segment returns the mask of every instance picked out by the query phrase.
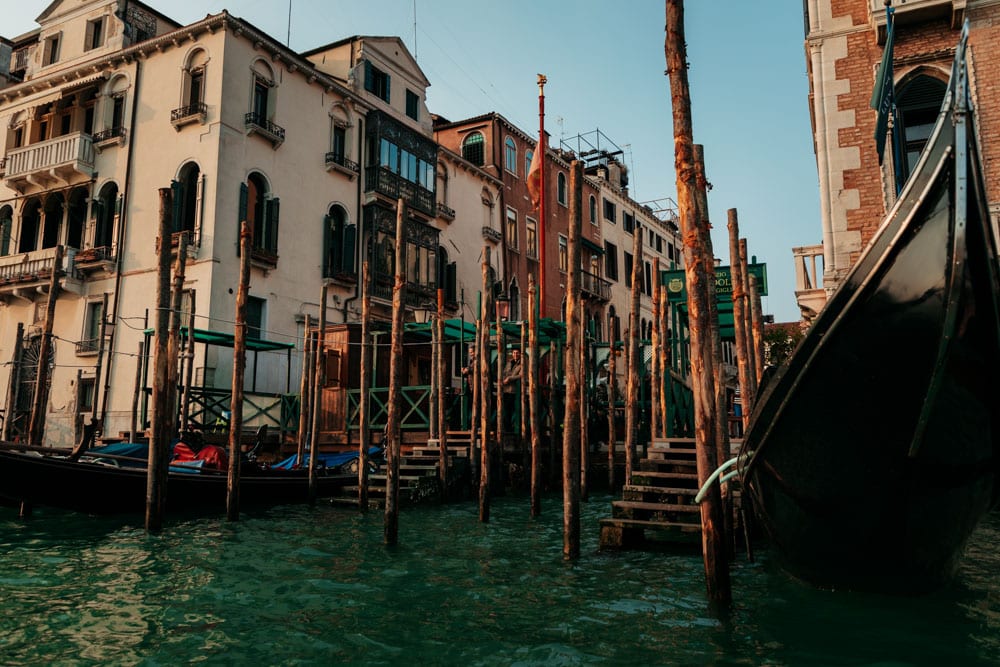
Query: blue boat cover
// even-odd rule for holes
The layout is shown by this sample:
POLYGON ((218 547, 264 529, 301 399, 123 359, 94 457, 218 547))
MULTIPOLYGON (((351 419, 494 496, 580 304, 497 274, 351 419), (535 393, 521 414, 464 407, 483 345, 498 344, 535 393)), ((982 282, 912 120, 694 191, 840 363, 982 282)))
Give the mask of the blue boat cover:
MULTIPOLYGON (((334 468, 339 467, 349 462, 359 458, 359 452, 350 452, 331 454, 320 454, 317 458, 317 462, 321 467, 330 468, 334 468)), ((309 454, 305 455, 301 464, 298 463, 298 455, 296 454, 288 458, 271 466, 272 469, 292 470, 291 469, 308 466, 309 460, 309 454)), ((382 452, 382 447, 372 446, 368 452, 368 456, 372 457, 382 452)))

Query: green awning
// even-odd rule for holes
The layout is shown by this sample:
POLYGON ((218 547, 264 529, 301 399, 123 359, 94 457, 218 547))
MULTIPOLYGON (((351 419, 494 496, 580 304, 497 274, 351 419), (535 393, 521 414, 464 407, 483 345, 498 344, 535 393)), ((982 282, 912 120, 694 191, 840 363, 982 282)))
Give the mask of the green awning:
MULTIPOLYGON (((234 335, 230 333, 194 328, 194 339, 196 343, 232 348, 234 344, 234 335)), ((246 342, 246 349, 253 351, 271 351, 295 349, 295 344, 247 337, 246 342)), ((180 327, 180 338, 187 339, 187 327, 180 327)), ((147 336, 151 336, 156 332, 152 327, 143 331, 147 336)))
POLYGON ((605 251, 603 247, 597 243, 594 242, 583 236, 581 239, 582 246, 589 249, 594 252, 603 255, 605 251))

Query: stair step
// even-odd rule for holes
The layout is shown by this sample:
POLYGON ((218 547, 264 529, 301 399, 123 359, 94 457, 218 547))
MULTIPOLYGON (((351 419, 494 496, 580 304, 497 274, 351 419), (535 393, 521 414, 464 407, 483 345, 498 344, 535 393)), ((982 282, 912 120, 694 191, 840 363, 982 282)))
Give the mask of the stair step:
POLYGON ((683 532, 700 532, 701 528, 700 522, 696 524, 680 522, 662 522, 636 519, 618 518, 602 518, 599 523, 601 527, 634 528, 656 530, 679 530, 683 532))
POLYGON ((647 471, 636 471, 631 474, 634 481, 636 478, 645 479, 651 479, 674 480, 679 481, 684 480, 688 480, 697 484, 698 477, 697 473, 671 472, 647 471))
POLYGON ((612 501, 612 508, 635 509, 647 511, 666 511, 690 513, 696 513, 700 514, 700 506, 692 504, 669 504, 640 501, 622 500, 612 501))
POLYGON ((694 497, 698 493, 698 488, 667 487, 644 485, 638 485, 634 484, 623 487, 623 492, 670 494, 688 496, 694 497))

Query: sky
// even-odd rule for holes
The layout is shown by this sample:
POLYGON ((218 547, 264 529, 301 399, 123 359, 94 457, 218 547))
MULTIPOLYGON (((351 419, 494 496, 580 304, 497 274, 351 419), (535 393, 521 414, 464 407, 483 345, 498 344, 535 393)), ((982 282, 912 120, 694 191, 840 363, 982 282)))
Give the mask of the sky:
MULTIPOLYGON (((537 73, 545 73, 545 126, 554 147, 561 138, 576 148, 576 136, 599 131, 624 151, 623 159, 630 171, 630 195, 640 202, 676 197, 671 107, 664 51, 665 2, 661 0, 369 0, 145 0, 147 4, 184 25, 225 9, 300 52, 356 34, 401 36, 431 83, 426 99, 430 111, 453 121, 496 111, 535 138, 539 130, 537 73)), ((800 319, 794 296, 793 247, 817 244, 822 240, 816 166, 810 125, 801 0, 687 0, 685 14, 694 141, 704 146, 715 256, 729 265, 727 210, 738 210, 741 237, 746 237, 750 255, 767 264, 769 293, 762 308, 780 322, 800 319)), ((3 0, 0 35, 12 37, 37 27, 35 20, 50 0, 3 0)))

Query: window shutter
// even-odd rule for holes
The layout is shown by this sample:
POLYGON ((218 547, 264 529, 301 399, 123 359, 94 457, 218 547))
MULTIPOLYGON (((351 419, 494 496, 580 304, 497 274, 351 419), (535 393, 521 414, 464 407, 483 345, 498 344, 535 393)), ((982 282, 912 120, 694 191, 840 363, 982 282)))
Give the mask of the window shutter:
POLYGON ((88 21, 86 28, 85 44, 84 51, 90 50, 93 48, 95 27, 95 23, 92 21, 88 21))
POLYGON ((385 92, 384 90, 385 95, 383 99, 387 102, 391 101, 391 97, 390 88, 391 78, 388 73, 384 73, 385 87, 385 92))
POLYGON ((365 67, 365 80, 364 85, 365 89, 370 91, 374 90, 374 85, 372 67, 370 61, 366 60, 364 61, 365 67))
POLYGON ((343 240, 343 244, 341 252, 342 262, 341 271, 346 274, 356 274, 355 260, 356 252, 356 242, 357 228, 355 224, 349 224, 344 227, 343 240))
POLYGON ((457 262, 451 262, 446 266, 445 273, 445 300, 449 302, 457 302, 457 262))
POLYGON ((239 234, 243 222, 247 220, 248 204, 248 189, 247 184, 244 182, 240 184, 237 227, 237 242, 236 246, 237 256, 239 256, 241 243, 239 234))
POLYGON ((172 193, 172 210, 171 229, 174 233, 184 230, 183 219, 184 185, 182 181, 172 180, 170 185, 172 193))
POLYGON ((265 227, 263 239, 265 245, 265 249, 276 254, 278 246, 278 236, 279 216, 280 202, 278 198, 272 198, 266 202, 265 227))
POLYGON ((11 235, 11 231, 12 221, 9 219, 0 220, 0 256, 6 256, 9 254, 9 250, 11 235))

